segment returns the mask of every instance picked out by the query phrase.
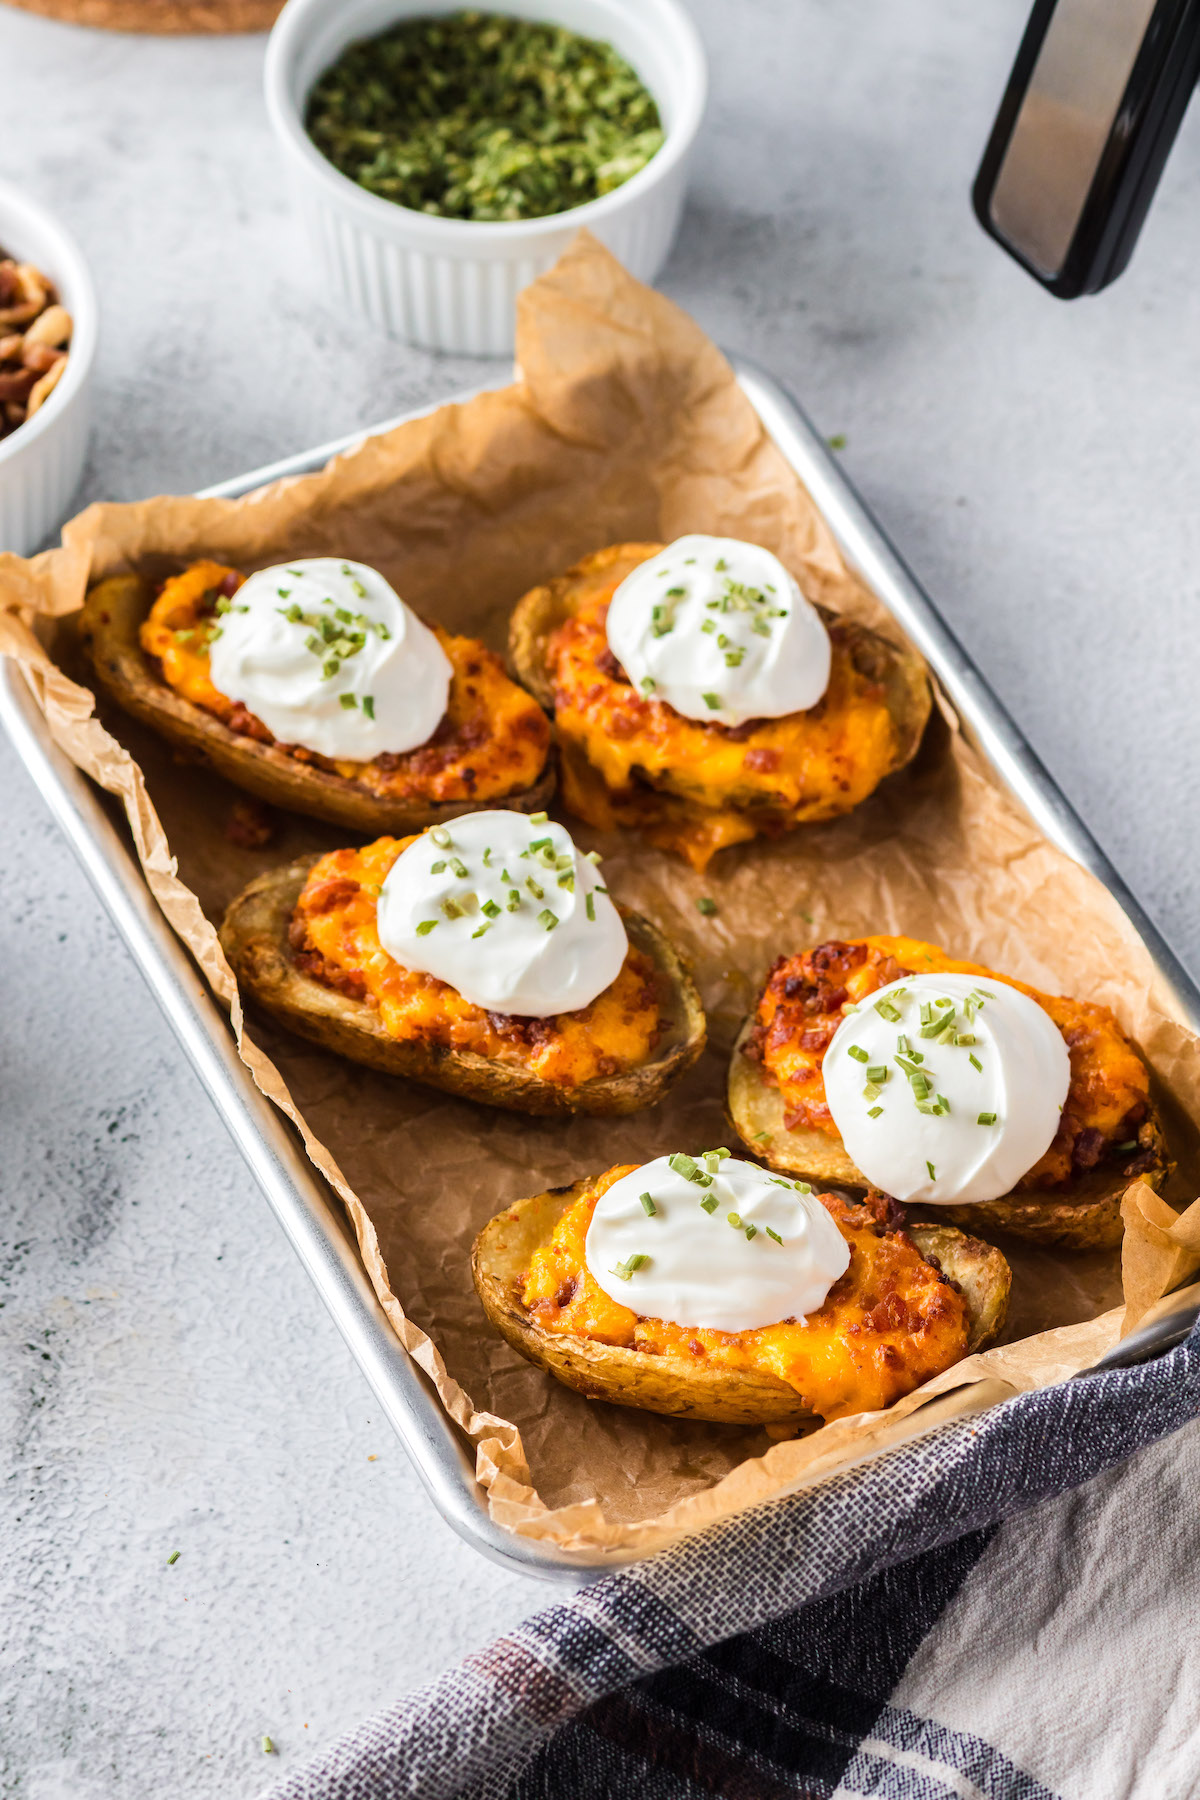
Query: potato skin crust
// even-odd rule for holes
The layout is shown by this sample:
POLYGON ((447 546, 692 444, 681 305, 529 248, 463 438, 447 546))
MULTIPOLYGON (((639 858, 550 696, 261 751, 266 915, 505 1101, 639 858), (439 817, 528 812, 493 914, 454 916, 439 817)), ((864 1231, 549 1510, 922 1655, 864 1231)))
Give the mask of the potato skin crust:
POLYGON ((403 1041, 387 1034, 374 1007, 317 982, 298 968, 287 936, 297 900, 317 856, 306 856, 256 879, 230 904, 220 931, 221 942, 245 996, 298 1035, 370 1067, 495 1107, 541 1116, 574 1114, 615 1115, 637 1112, 655 1103, 702 1052, 706 1041, 706 1019, 690 973, 670 942, 649 922, 634 912, 622 915, 631 942, 653 961, 659 976, 667 1027, 652 1060, 627 1072, 594 1078, 572 1088, 542 1079, 530 1071, 473 1053, 417 1040, 403 1041))
MULTIPOLYGON (((472 1257, 472 1274, 483 1309, 491 1323, 519 1354, 585 1396, 676 1417, 742 1425, 815 1423, 806 1401, 791 1385, 767 1371, 710 1365, 542 1329, 522 1301, 522 1282, 531 1254, 549 1238, 560 1218, 595 1185, 595 1177, 518 1201, 493 1218, 476 1239, 472 1257)), ((909 1227, 922 1256, 936 1258, 945 1274, 962 1288, 969 1318, 968 1355, 995 1340, 1003 1329, 1012 1274, 998 1249, 941 1225, 909 1227)))
MULTIPOLYGON (((1077 1176, 1069 1188, 1047 1184, 1019 1188, 995 1200, 935 1208, 938 1217, 965 1228, 1007 1233, 1045 1246, 1083 1249, 1115 1247, 1122 1237, 1121 1198, 1130 1181, 1142 1178, 1158 1189, 1172 1169, 1159 1117, 1147 1100, 1147 1115, 1136 1128, 1138 1148, 1132 1169, 1105 1161, 1077 1176)), ((744 1022, 730 1061, 726 1106, 734 1129, 754 1154, 781 1172, 861 1191, 871 1184, 850 1159, 837 1132, 811 1123, 786 1125, 787 1101, 779 1086, 765 1080, 760 1063, 745 1052, 755 1041, 758 1011, 744 1022)), ((979 965, 955 962, 934 946, 907 939, 869 938, 818 948, 851 952, 861 945, 886 947, 901 973, 923 966, 958 969, 992 980, 1010 979, 979 965)), ((1021 983, 1010 983, 1039 1001, 1046 998, 1021 983)), ((822 1036, 823 1012, 812 1019, 813 1031, 822 1036)), ((1121 1035, 1126 1052, 1137 1052, 1121 1035)), ((1054 1002, 1061 1012, 1072 1003, 1054 1002)), ((806 958, 792 959, 785 969, 806 958)))
POLYGON ((553 638, 563 625, 595 614, 629 572, 662 549, 660 544, 626 542, 590 554, 561 576, 528 592, 517 604, 510 623, 509 656, 514 673, 548 711, 560 708, 559 730, 565 798, 570 809, 600 829, 637 828, 661 848, 674 850, 701 870, 717 850, 762 834, 771 836, 849 811, 883 779, 910 761, 918 748, 932 704, 923 661, 864 627, 820 611, 834 638, 833 715, 814 709, 811 724, 761 720, 744 744, 713 726, 683 719, 622 685, 595 666, 596 689, 586 699, 603 714, 589 726, 607 744, 627 740, 634 784, 613 788, 576 736, 556 673, 553 638), (798 743, 805 752, 805 779, 790 797, 775 791, 772 770, 786 783, 793 781, 798 743), (635 762, 638 742, 658 771, 635 762), (710 787, 720 764, 720 790, 710 787), (872 670, 870 680, 859 674, 859 664, 872 670), (662 761, 672 744, 678 759, 662 761))
POLYGON ((498 799, 419 803, 382 797, 340 774, 301 762, 281 749, 233 731, 214 714, 182 697, 156 674, 138 639, 153 599, 148 583, 136 575, 119 575, 100 582, 88 593, 81 616, 81 632, 99 683, 116 704, 170 742, 198 756, 222 776, 251 794, 285 809, 373 835, 410 832, 491 806, 526 812, 544 809, 553 795, 557 776, 551 759, 534 786, 498 799))

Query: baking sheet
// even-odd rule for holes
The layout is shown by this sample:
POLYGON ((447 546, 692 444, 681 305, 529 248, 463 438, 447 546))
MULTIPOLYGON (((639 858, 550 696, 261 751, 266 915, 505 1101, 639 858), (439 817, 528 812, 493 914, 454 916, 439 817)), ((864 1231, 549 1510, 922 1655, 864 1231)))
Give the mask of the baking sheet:
MULTIPOLYGON (((1185 1198, 1196 1191, 1197 1050, 1173 986, 1096 880, 1042 838, 965 738, 948 703, 916 764, 850 819, 732 855, 703 878, 596 836, 614 892, 655 917, 694 954, 717 1047, 662 1108, 629 1122, 577 1121, 565 1128, 488 1112, 409 1088, 260 1032, 311 1132, 329 1148, 324 1166, 347 1197, 383 1304, 475 1441, 498 1516, 516 1529, 593 1555, 646 1549, 886 1439, 895 1421, 846 1422, 803 1444, 767 1445, 763 1432, 671 1422, 584 1402, 530 1368, 489 1333, 463 1275, 474 1230, 509 1198, 624 1160, 722 1139, 722 1056, 771 956, 822 935, 896 929, 931 937, 1037 984, 1108 999, 1146 1047, 1178 1104, 1172 1132, 1185 1198), (696 914, 699 893, 718 899, 715 921, 696 914)), ((83 574, 207 551, 249 566, 326 549, 376 562, 420 609, 499 642, 508 608, 524 586, 604 541, 707 529, 754 537, 778 549, 817 598, 886 624, 711 345, 670 305, 632 282, 587 241, 527 296, 520 352, 526 382, 378 439, 311 483, 286 484, 233 510, 188 500, 89 509, 54 558, 7 570, 9 595, 67 615, 83 574), (451 543, 456 584, 443 580, 451 543)), ((129 763, 104 744, 73 689, 42 672, 60 734, 128 799, 154 885, 220 986, 228 984, 192 894, 209 918, 257 870, 338 836, 302 821, 285 821, 267 853, 237 850, 223 835, 233 793, 207 774, 179 767, 159 744, 122 717, 106 721, 143 771, 166 838, 129 763), (182 887, 169 868, 168 844, 179 850, 182 887)), ((1116 1256, 1061 1258, 1019 1251, 1014 1331, 1050 1330, 1050 1339, 974 1361, 1015 1388, 1077 1369, 1113 1341, 1120 1318, 1091 1322, 1120 1296, 1116 1256)), ((73 669, 68 629, 55 651, 73 669)), ((247 1052, 268 1091, 273 1071, 247 1052)))

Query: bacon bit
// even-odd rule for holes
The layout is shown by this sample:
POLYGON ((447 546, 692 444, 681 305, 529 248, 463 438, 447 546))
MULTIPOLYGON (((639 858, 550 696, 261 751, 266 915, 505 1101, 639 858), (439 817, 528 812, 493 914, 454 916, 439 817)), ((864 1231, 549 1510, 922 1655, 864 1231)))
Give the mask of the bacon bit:
POLYGON ((335 877, 319 883, 309 889, 305 897, 305 911, 309 913, 323 913, 343 904, 360 891, 360 883, 348 877, 335 877))
POLYGON ((267 727, 240 702, 235 702, 226 720, 229 729, 237 733, 267 744, 274 743, 273 736, 267 727))
POLYGON ((303 950, 296 954, 295 961, 297 968, 310 977, 356 1001, 363 1001, 368 997, 365 982, 360 973, 328 964, 319 951, 303 950))
POLYGON ((743 765, 748 771, 765 774, 774 773, 780 768, 782 760, 780 750, 769 747, 759 747, 747 751, 743 758, 743 765))
POLYGON ((264 847, 273 840, 276 830, 276 821, 270 809, 261 801, 248 797, 235 800, 226 827, 226 838, 239 848, 256 849, 264 847))
POLYGON ((1078 1172, 1085 1172, 1095 1167, 1102 1158, 1106 1145, 1106 1141, 1102 1133, 1094 1127, 1086 1127, 1079 1132, 1072 1149, 1072 1168, 1078 1172))
POLYGON ((606 647, 595 659, 595 667, 611 680, 629 685, 628 677, 622 666, 612 650, 606 647))
POLYGON ((561 1310, 569 1306, 575 1297, 579 1284, 578 1277, 572 1276, 559 1287, 553 1297, 555 1306, 561 1310))

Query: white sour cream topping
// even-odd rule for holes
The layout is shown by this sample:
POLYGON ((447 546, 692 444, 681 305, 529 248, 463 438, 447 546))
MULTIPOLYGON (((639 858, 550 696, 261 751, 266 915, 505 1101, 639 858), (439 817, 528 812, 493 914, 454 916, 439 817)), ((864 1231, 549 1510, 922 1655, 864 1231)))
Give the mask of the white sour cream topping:
POLYGON ((500 1013, 542 1018, 583 1009, 613 983, 621 969, 629 946, 624 926, 591 861, 580 853, 563 826, 509 810, 470 813, 424 833, 399 854, 382 885, 376 914, 381 945, 402 966, 438 977, 475 1005, 500 1013))
POLYGON ((588 1270, 604 1292, 639 1315, 692 1327, 737 1332, 804 1318, 821 1307, 834 1283, 849 1267, 849 1245, 826 1208, 806 1184, 787 1181, 743 1160, 709 1155, 660 1157, 619 1180, 598 1199, 584 1247, 588 1270))
POLYGON ((221 694, 246 706, 282 744, 296 744, 331 759, 367 762, 385 752, 401 754, 427 743, 446 711, 453 667, 434 634, 417 618, 378 572, 361 563, 318 557, 260 570, 248 578, 224 613, 210 651, 211 680, 221 694))
POLYGON ((828 687, 831 665, 831 641, 819 616, 777 557, 762 547, 737 540, 697 534, 680 538, 631 572, 618 587, 610 603, 606 627, 608 645, 635 687, 691 719, 734 726, 751 719, 780 717, 813 707, 828 687))
POLYGON ((956 974, 919 974, 882 988, 842 1021, 824 1057, 823 1074, 828 1106, 850 1157, 870 1182, 901 1201, 943 1204, 989 1200, 1007 1194, 1044 1154, 1055 1136, 1070 1082, 1069 1053, 1060 1031, 1040 1005, 1002 981, 956 974))

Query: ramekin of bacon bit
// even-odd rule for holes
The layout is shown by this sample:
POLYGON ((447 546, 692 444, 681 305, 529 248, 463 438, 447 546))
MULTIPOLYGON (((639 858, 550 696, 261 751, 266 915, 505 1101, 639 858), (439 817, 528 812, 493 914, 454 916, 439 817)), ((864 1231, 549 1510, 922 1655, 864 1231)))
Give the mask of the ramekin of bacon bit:
POLYGON ((72 317, 60 301, 54 283, 31 263, 21 262, 0 252, 0 440, 34 416, 66 372, 73 325, 72 317))

